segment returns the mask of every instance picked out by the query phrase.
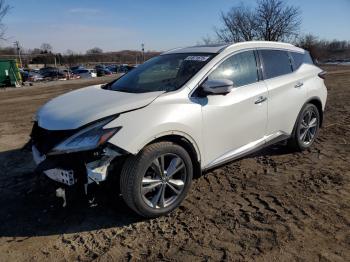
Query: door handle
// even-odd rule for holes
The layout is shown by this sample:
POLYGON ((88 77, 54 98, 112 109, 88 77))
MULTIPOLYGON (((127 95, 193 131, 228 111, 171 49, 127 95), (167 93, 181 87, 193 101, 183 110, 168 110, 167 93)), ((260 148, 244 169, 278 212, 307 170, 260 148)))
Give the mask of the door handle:
POLYGON ((259 104, 264 102, 268 99, 266 98, 268 97, 260 96, 259 97, 255 102, 255 104, 259 104))
POLYGON ((301 82, 299 82, 293 87, 298 88, 299 88, 303 86, 303 83, 301 82))

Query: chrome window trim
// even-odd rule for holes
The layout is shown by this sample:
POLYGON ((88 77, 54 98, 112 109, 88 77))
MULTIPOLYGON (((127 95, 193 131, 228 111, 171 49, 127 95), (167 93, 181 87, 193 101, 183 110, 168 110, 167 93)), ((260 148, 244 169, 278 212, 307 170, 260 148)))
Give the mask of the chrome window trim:
POLYGON ((262 47, 264 48, 258 48, 256 49, 258 53, 260 61, 262 74, 263 81, 267 81, 273 79, 279 78, 281 77, 288 76, 296 72, 293 68, 293 66, 291 63, 292 72, 285 74, 270 78, 265 78, 264 69, 264 65, 263 60, 259 51, 260 50, 270 50, 285 51, 289 57, 290 63, 291 61, 289 53, 292 52, 303 54, 304 54, 303 52, 299 52, 288 49, 274 48, 262 47))

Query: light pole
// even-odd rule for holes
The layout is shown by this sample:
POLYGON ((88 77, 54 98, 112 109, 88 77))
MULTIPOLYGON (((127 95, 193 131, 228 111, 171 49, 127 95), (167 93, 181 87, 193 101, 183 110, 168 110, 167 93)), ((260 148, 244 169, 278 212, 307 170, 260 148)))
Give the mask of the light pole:
POLYGON ((20 63, 20 67, 22 68, 22 63, 20 51, 20 46, 19 41, 15 41, 14 44, 16 46, 17 50, 20 63))

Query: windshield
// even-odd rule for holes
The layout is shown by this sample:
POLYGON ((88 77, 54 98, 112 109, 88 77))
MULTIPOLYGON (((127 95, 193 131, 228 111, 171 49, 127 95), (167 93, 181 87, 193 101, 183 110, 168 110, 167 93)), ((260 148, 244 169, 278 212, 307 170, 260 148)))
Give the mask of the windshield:
POLYGON ((104 87, 116 91, 135 93, 141 93, 159 91, 164 91, 168 92, 176 90, 181 87, 191 78, 207 63, 208 63, 213 56, 213 54, 204 54, 198 53, 190 54, 171 54, 158 56, 149 60, 143 64, 137 67, 119 79, 104 87))

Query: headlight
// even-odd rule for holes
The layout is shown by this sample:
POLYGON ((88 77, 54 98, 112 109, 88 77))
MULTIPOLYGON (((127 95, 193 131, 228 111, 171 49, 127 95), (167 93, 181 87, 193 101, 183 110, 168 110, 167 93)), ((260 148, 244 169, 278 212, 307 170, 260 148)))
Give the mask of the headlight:
POLYGON ((121 129, 121 127, 112 128, 104 129, 103 128, 107 123, 111 121, 110 117, 109 119, 96 123, 80 131, 74 135, 65 140, 61 143, 56 146, 49 154, 56 154, 69 153, 89 150, 94 149, 108 141, 113 135, 121 129))

